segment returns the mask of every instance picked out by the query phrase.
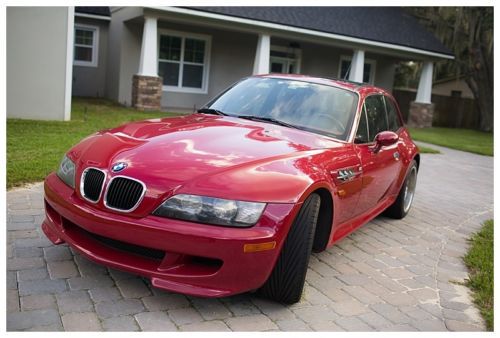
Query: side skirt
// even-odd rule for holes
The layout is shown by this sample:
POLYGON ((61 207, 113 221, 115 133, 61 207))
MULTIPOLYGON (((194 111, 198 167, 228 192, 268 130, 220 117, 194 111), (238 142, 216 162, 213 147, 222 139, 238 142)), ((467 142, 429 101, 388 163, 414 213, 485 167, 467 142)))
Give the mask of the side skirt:
POLYGON ((328 243, 327 248, 333 245, 373 219, 383 212, 386 209, 396 200, 397 194, 392 196, 388 196, 380 203, 374 208, 363 213, 359 215, 355 218, 339 225, 335 226, 339 231, 334 231, 333 235, 328 243))

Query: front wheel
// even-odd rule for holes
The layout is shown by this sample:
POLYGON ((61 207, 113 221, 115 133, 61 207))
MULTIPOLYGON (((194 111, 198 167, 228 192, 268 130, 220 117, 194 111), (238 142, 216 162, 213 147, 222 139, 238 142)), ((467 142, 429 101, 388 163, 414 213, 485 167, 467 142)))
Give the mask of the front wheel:
POLYGON ((263 286, 259 289, 259 293, 265 297, 280 302, 291 304, 300 301, 305 281, 306 274, 313 243, 320 205, 320 196, 316 194, 311 194, 304 202, 290 229, 275 266, 270 276, 263 286))
POLYGON ((417 177, 417 164, 415 160, 413 160, 410 167, 409 171, 406 177, 403 185, 401 189, 395 202, 386 210, 385 214, 391 218, 400 219, 404 218, 408 213, 411 207, 414 197, 416 185, 417 177))

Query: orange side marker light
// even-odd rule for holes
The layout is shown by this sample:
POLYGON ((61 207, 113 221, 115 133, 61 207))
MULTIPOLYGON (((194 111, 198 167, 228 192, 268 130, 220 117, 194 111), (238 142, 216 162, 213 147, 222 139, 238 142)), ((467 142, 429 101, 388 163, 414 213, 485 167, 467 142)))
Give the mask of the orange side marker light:
POLYGON ((256 252, 270 250, 274 249, 276 246, 276 241, 272 241, 272 242, 259 243, 251 244, 245 244, 244 247, 244 253, 256 252))

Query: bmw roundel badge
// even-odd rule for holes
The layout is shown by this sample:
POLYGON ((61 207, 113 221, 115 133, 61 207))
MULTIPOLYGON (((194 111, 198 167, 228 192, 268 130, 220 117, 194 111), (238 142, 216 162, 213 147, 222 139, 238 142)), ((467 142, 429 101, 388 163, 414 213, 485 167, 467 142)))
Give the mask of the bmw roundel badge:
POLYGON ((111 169, 113 172, 117 172, 121 171, 127 167, 127 163, 123 162, 118 162, 113 165, 111 169))

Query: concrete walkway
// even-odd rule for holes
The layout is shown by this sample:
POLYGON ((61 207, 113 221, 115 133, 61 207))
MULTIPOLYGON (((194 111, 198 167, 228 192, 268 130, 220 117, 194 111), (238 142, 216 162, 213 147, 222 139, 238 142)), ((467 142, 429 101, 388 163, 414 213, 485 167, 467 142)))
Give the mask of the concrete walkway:
POLYGON ((312 256, 304 295, 301 302, 287 307, 249 294, 220 299, 203 299, 160 291, 153 288, 141 278, 97 265, 72 252, 66 245, 53 246, 40 231, 43 214, 42 184, 9 191, 7 195, 8 262, 7 281, 7 327, 8 331, 27 330, 103 330, 135 331, 139 330, 192 331, 299 331, 303 330, 336 331, 446 331, 485 330, 485 325, 472 302, 468 289, 461 284, 468 275, 461 258, 468 248, 467 238, 487 219, 493 218, 493 158, 431 146, 443 152, 437 155, 423 154, 414 205, 408 216, 400 221, 379 217, 327 251, 312 256))

